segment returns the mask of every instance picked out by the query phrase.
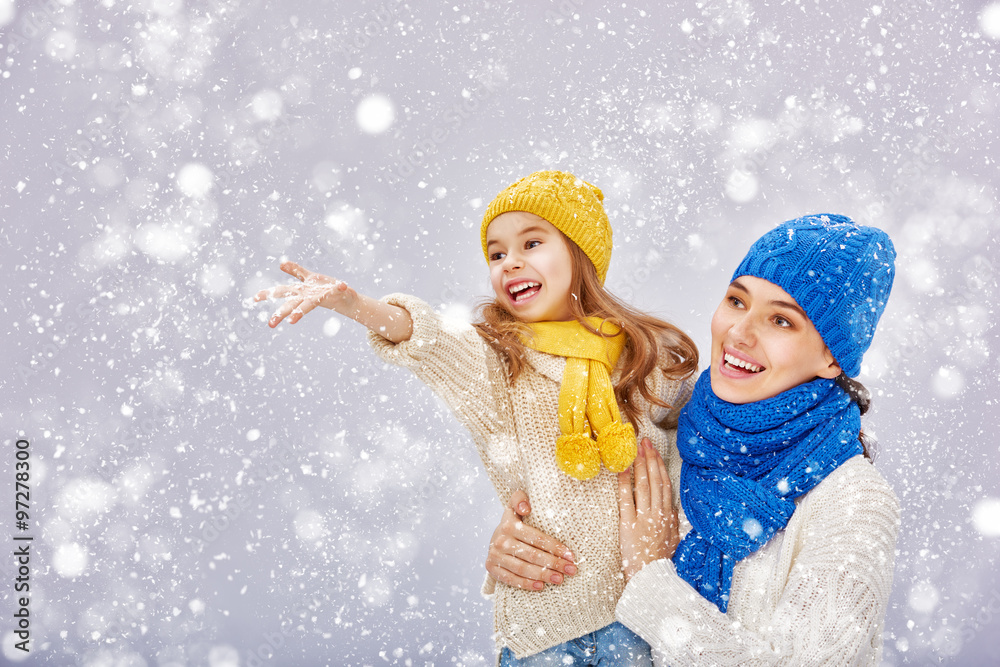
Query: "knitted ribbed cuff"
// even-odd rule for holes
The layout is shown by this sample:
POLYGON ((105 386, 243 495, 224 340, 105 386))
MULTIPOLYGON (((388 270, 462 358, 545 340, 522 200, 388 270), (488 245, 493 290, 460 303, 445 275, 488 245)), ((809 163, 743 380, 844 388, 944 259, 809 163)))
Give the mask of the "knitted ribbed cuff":
POLYGON ((493 600, 497 583, 489 574, 487 574, 482 584, 480 592, 485 599, 493 600))
MULTIPOLYGON (((665 644, 681 647, 691 635, 691 625, 704 611, 705 601, 691 586, 677 575, 673 562, 669 559, 661 559, 646 565, 629 581, 616 607, 616 619, 654 646, 665 644)), ((709 612, 719 613, 713 606, 709 612)))
POLYGON ((372 331, 368 330, 368 342, 378 356, 386 362, 410 368, 418 366, 430 353, 440 331, 441 319, 426 302, 414 296, 398 293, 394 293, 384 297, 379 301, 403 308, 410 314, 413 324, 411 337, 405 341, 394 343, 372 331))

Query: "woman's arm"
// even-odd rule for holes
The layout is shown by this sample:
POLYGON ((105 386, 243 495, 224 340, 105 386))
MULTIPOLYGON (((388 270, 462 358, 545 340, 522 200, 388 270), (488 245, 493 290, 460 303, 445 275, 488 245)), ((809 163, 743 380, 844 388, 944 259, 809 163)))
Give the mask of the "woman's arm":
POLYGON ((283 262, 281 270, 299 279, 302 282, 279 286, 258 292, 254 301, 285 297, 285 302, 271 317, 268 324, 273 328, 290 315, 289 322, 294 324, 319 305, 331 309, 362 324, 372 331, 394 343, 408 340, 412 334, 412 319, 408 311, 400 307, 382 302, 360 294, 346 284, 333 278, 308 270, 293 262, 283 262))
MULTIPOLYGON (((660 558, 670 558, 679 540, 676 511, 672 508, 670 483, 664 462, 648 438, 643 438, 634 467, 636 471, 636 487, 634 500, 632 494, 631 471, 619 474, 619 487, 622 494, 620 531, 625 575, 629 578, 646 564, 660 558)), ((494 580, 525 590, 541 590, 546 583, 559 584, 563 582, 563 574, 572 576, 576 571, 572 554, 563 543, 522 522, 530 512, 528 496, 520 489, 512 495, 491 540, 485 565, 488 573, 494 580)))
MULTIPOLYGON (((677 575, 672 562, 666 558, 648 564, 630 580, 616 610, 618 619, 650 643, 670 665, 734 665, 865 664, 874 662, 889 594, 898 521, 898 501, 880 475, 867 464, 834 474, 811 492, 810 507, 799 507, 809 513, 797 551, 789 565, 776 568, 771 576, 788 576, 770 618, 756 621, 754 631, 740 624, 735 618, 722 613, 677 575)), ((761 605, 767 604, 761 589, 761 605)))
POLYGON ((526 590, 542 590, 547 583, 558 585, 562 583, 564 574, 571 576, 577 573, 570 550, 559 541, 524 523, 522 519, 531 513, 527 494, 519 490, 512 494, 499 524, 492 537, 485 565, 488 573, 495 581, 526 590))

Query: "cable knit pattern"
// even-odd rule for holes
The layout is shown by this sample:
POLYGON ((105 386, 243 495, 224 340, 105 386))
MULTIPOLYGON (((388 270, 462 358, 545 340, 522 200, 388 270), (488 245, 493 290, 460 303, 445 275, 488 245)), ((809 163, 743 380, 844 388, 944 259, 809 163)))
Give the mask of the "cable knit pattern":
MULTIPOLYGON (((808 493, 796 499, 797 508, 784 530, 777 533, 766 545, 735 565, 728 611, 724 614, 676 574, 672 561, 665 559, 646 565, 629 583, 617 607, 617 618, 653 646, 656 665, 671 666, 880 665, 883 624, 890 591, 899 521, 899 503, 883 476, 860 454, 848 460, 808 493)), ((685 534, 691 527, 682 511, 681 530, 685 534)), ((669 471, 676 485, 676 470, 669 471)))
MULTIPOLYGON (((625 584, 621 572, 618 528, 617 476, 603 468, 594 478, 578 481, 557 470, 554 447, 559 434, 558 399, 566 359, 526 349, 527 367, 511 386, 499 357, 470 325, 443 321, 426 303, 412 296, 394 294, 382 300, 407 309, 413 320, 412 338, 397 345, 371 332, 368 340, 382 359, 409 368, 441 397, 470 432, 492 483, 503 505, 517 488, 527 491, 533 508, 527 523, 565 543, 574 553, 579 572, 559 586, 549 586, 541 591, 524 591, 488 580, 483 592, 493 595, 497 648, 507 647, 522 658, 604 627, 615 620, 615 606, 625 584)), ((650 389, 676 408, 672 411, 642 404, 644 418, 635 426, 639 437, 650 437, 665 458, 670 469, 679 474, 680 464, 675 445, 675 430, 664 431, 655 424, 676 425, 677 412, 690 393, 690 383, 672 381, 659 374, 650 379, 650 389)))
POLYGON ((768 232, 755 242, 733 274, 732 281, 744 275, 762 278, 784 289, 804 311, 843 370, 850 378, 858 375, 863 355, 870 345, 878 322, 884 312, 895 274, 895 249, 888 235, 880 229, 857 224, 845 215, 818 214, 787 221, 768 232))

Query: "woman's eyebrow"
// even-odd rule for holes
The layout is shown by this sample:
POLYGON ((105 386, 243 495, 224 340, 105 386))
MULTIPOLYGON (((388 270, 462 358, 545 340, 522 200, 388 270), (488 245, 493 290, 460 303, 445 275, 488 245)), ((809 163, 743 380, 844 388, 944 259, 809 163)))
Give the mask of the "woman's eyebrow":
MULTIPOLYGON (((807 314, 805 312, 797 303, 780 300, 772 300, 768 302, 772 305, 791 309, 795 311, 805 318, 809 319, 807 314)), ((737 279, 730 282, 730 287, 737 289, 749 295, 749 292, 745 286, 737 279)))
POLYGON ((805 318, 809 320, 808 316, 802 308, 797 304, 793 302, 789 302, 781 300, 771 300, 770 304, 791 309, 795 311, 805 318))

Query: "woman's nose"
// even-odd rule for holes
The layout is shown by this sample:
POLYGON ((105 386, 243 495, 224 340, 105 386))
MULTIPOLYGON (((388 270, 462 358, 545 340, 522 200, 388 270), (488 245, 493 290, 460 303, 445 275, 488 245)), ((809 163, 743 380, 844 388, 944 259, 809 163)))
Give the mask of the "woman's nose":
POLYGON ((737 320, 730 329, 730 334, 733 338, 735 342, 741 342, 745 344, 751 345, 755 342, 756 330, 756 326, 753 318, 748 315, 744 315, 737 320))

